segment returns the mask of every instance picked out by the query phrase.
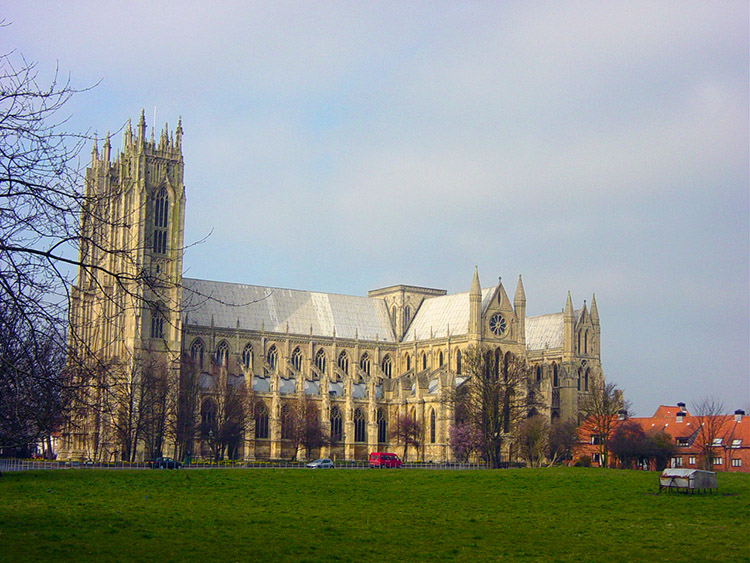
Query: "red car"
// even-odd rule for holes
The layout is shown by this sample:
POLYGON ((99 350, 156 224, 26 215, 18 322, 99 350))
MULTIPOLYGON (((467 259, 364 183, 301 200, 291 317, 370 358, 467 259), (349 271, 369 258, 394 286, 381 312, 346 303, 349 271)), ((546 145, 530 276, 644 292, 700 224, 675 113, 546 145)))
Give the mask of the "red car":
POLYGON ((369 454, 369 468, 399 468, 402 466, 402 462, 396 454, 392 453, 387 453, 373 452, 369 454))

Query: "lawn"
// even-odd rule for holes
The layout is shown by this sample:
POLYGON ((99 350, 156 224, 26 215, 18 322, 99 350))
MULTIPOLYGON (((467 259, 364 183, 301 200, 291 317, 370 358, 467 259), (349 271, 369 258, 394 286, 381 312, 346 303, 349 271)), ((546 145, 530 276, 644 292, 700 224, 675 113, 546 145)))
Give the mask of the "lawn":
POLYGON ((719 493, 689 495, 657 492, 657 473, 577 468, 553 468, 487 471, 367 470, 196 470, 162 471, 65 470, 7 473, 0 477, 0 560, 13 562, 46 560, 263 561, 400 561, 538 560, 543 561, 750 561, 750 475, 719 474, 719 493))

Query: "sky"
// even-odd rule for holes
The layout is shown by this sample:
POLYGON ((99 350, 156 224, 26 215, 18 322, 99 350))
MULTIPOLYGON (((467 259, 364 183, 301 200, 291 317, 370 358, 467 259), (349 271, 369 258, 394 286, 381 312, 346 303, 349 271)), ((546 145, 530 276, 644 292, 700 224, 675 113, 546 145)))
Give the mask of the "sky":
POLYGON ((64 109, 69 130, 99 135, 118 132, 129 117, 135 123, 144 107, 148 125, 173 130, 182 116, 187 199, 185 242, 185 273, 190 277, 356 295, 399 283, 447 289, 450 293, 468 291, 476 264, 483 287, 502 279, 510 295, 522 273, 529 316, 562 311, 569 290, 577 309, 595 293, 602 326, 602 361, 606 377, 625 391, 636 415, 650 416, 658 405, 685 401, 689 407, 709 395, 721 399, 729 413, 738 407, 750 412, 750 274, 749 23, 747 2, 452 2, 158 2, 15 2, 4 6, 0 42, 3 53, 13 49, 38 66, 40 84, 48 83, 56 66, 78 88, 91 88, 74 96, 64 109))

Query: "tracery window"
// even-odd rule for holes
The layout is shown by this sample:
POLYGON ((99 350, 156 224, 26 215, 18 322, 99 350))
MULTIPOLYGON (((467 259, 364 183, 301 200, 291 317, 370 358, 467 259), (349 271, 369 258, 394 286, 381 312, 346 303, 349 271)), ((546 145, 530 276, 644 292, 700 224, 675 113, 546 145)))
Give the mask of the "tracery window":
POLYGON ((291 364, 293 368, 297 371, 301 371, 302 359, 302 354, 300 348, 296 347, 292 353, 291 360, 291 364))
POLYGON ((436 443, 436 417, 435 410, 431 408, 430 417, 430 443, 436 443))
POLYGON ((378 429, 378 442, 382 443, 386 442, 387 438, 387 428, 386 417, 385 417, 382 409, 378 409, 376 414, 376 418, 378 429))
POLYGON ((383 359, 381 364, 381 368, 384 374, 388 378, 392 378, 392 362, 390 356, 386 355, 383 359))
POLYGON ((360 362, 360 366, 362 370, 363 371, 368 375, 370 375, 371 367, 371 362, 368 354, 365 352, 361 357, 360 362))
POLYGON ((589 390, 589 375, 590 371, 588 368, 585 373, 584 380, 584 391, 588 392, 589 390))
POLYGON ((403 328, 403 332, 406 332, 409 325, 411 312, 410 314, 410 308, 408 305, 404 307, 403 328))
POLYGON ((161 309, 160 305, 156 305, 152 308, 151 315, 151 338, 164 338, 164 316, 161 309))
POLYGON ((281 409, 281 439, 291 439, 293 436, 293 419, 291 411, 289 404, 284 404, 281 409))
POLYGON ((247 344, 243 350, 241 359, 243 367, 251 370, 253 366, 253 352, 251 344, 247 344))
POLYGON ((201 339, 197 339, 192 342, 191 348, 191 357, 200 371, 203 369, 204 354, 205 348, 203 343, 201 339))
POLYGON ((349 374, 349 359, 346 351, 342 351, 338 358, 338 366, 344 374, 349 374))
POLYGON ((228 363, 229 353, 229 344, 225 341, 221 341, 216 350, 216 362, 219 366, 223 367, 227 367, 228 363))
POLYGON ((271 370, 274 371, 277 369, 278 359, 278 351, 275 345, 272 345, 270 349, 268 350, 267 355, 267 362, 271 370))
POLYGON ((154 223, 153 246, 153 252, 159 254, 166 254, 168 213, 168 205, 169 203, 167 193, 165 188, 161 188, 155 195, 154 206, 154 223))
POLYGON ((326 357, 325 352, 321 347, 316 354, 315 359, 315 365, 318 370, 321 374, 326 374, 326 357))
POLYGON ((268 431, 268 410, 264 403, 261 402, 256 405, 255 412, 255 439, 267 439, 269 434, 268 431))
POLYGON ((342 427, 342 419, 340 410, 338 406, 333 406, 331 409, 330 416, 331 438, 332 442, 338 442, 342 441, 343 436, 342 427))
POLYGON ((361 409, 357 408, 354 413, 354 442, 364 442, 366 439, 366 431, 365 418, 363 413, 361 409))

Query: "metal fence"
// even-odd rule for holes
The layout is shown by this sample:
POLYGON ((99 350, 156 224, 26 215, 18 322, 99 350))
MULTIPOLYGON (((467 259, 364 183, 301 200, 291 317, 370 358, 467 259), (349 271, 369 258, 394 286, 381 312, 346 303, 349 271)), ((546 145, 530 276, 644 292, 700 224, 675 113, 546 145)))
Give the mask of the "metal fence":
MULTIPOLYGON (((80 470, 93 469, 103 469, 116 470, 127 469, 134 470, 151 469, 153 465, 149 462, 111 462, 30 460, 4 458, 0 460, 0 472, 8 472, 34 470, 76 469, 80 470)), ((225 460, 219 461, 197 459, 181 467, 185 469, 297 469, 306 468, 306 462, 296 462, 280 460, 274 461, 259 460, 253 461, 225 460)), ((420 462, 410 462, 402 464, 402 469, 441 470, 476 470, 489 469, 488 464, 478 463, 420 462)), ((337 469, 349 469, 356 470, 369 469, 368 461, 336 461, 335 465, 337 469)))

